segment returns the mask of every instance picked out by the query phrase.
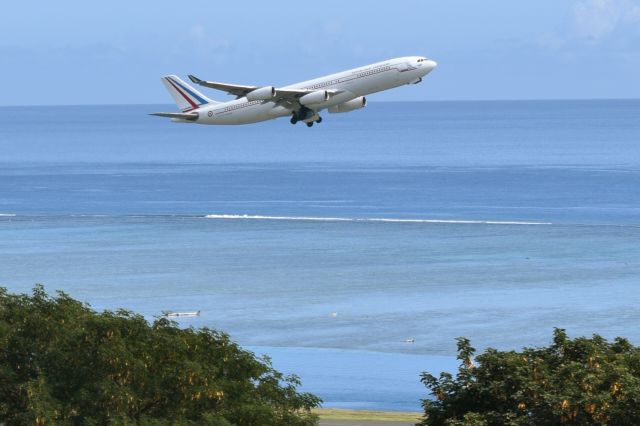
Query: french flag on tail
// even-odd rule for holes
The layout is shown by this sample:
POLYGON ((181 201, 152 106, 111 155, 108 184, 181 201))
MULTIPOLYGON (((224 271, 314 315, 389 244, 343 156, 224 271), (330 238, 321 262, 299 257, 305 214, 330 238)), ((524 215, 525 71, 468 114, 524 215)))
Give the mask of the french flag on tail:
POLYGON ((161 80, 167 89, 180 109, 184 112, 192 111, 206 104, 215 103, 215 102, 208 98, 198 91, 190 86, 175 75, 169 75, 161 78, 161 80))

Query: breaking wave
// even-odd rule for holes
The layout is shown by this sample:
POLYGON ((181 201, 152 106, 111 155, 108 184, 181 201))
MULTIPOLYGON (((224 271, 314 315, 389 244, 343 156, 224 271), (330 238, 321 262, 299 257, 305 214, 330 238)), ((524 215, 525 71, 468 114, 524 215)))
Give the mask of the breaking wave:
POLYGON ((203 217, 210 219, 245 220, 289 221, 310 221, 333 222, 380 222, 403 223, 460 224, 475 224, 498 225, 552 225, 551 222, 513 221, 483 220, 457 220, 435 219, 414 219, 392 218, 360 218, 338 217, 320 217, 298 216, 275 216, 253 215, 221 214, 209 214, 203 217))

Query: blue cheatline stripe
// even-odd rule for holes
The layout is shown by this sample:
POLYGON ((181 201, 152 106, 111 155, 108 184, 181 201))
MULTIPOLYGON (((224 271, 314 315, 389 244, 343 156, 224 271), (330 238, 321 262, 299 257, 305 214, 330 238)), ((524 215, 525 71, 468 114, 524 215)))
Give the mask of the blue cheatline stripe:
POLYGON ((180 82, 170 78, 171 81, 176 84, 180 87, 186 92, 193 97, 200 103, 198 104, 205 104, 209 102, 203 98, 195 93, 187 87, 185 87, 185 85, 180 84, 180 82))

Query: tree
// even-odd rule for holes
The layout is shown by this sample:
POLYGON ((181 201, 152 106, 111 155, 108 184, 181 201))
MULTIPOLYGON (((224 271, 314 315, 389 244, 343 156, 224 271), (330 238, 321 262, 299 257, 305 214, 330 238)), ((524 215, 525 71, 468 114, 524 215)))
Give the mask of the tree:
POLYGON ((436 398, 423 400, 425 416, 420 424, 425 426, 452 425, 640 425, 640 350, 625 339, 617 338, 611 343, 596 334, 591 339, 583 337, 570 340, 563 329, 555 329, 552 343, 549 347, 525 348, 520 352, 488 349, 473 361, 475 350, 467 339, 458 338, 458 358, 462 362, 455 378, 449 373, 441 373, 439 378, 424 372, 421 380, 436 398))
POLYGON ((269 358, 258 359, 232 342, 227 334, 210 329, 179 329, 176 323, 161 318, 150 324, 141 316, 125 310, 98 312, 60 292, 55 298, 47 295, 42 286, 35 286, 32 295, 12 295, 0 287, 0 421, 18 425, 68 424, 73 425, 123 424, 138 425, 231 425, 314 425, 318 420, 309 410, 319 405, 320 399, 311 394, 296 392, 300 382, 296 376, 284 376, 272 368, 269 358))

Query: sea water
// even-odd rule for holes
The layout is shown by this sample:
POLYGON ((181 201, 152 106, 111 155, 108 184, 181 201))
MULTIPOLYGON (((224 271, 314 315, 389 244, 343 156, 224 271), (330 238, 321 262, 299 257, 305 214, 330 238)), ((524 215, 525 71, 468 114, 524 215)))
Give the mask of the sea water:
POLYGON ((0 284, 13 292, 28 292, 35 283, 44 283, 48 291, 62 290, 100 310, 128 308, 152 320, 166 310, 201 310, 200 317, 179 319, 180 326, 207 326, 226 331, 237 342, 256 353, 269 355, 277 369, 301 376, 304 390, 316 393, 333 407, 417 410, 428 394, 419 381, 420 372, 455 371, 455 337, 468 336, 475 347, 509 349, 548 344, 554 326, 566 328, 570 335, 625 336, 639 344, 640 249, 640 101, 598 101, 372 103, 366 110, 329 116, 311 129, 282 120, 242 127, 181 126, 144 114, 171 106, 117 106, 2 108, 0 116, 0 284))

